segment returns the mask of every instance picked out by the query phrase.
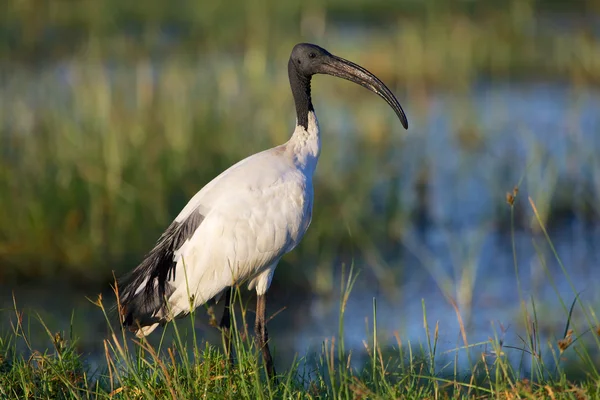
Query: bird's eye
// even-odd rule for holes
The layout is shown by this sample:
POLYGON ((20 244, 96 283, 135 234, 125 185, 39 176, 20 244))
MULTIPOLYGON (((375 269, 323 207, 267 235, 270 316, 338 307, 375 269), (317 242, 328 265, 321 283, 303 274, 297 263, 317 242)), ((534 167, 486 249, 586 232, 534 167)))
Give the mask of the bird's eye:
POLYGON ((300 64, 301 64, 301 59, 297 59, 297 63, 300 64))
POLYGON ((313 52, 309 53, 309 55, 310 58, 315 58, 316 56, 317 55, 313 52))

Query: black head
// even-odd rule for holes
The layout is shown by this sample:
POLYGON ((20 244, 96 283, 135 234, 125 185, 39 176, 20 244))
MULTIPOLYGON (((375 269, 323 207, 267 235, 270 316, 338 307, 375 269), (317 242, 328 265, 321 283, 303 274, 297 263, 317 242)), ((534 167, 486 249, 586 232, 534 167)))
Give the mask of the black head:
POLYGON ((332 56, 328 51, 316 45, 307 43, 302 43, 295 45, 290 56, 290 62, 298 73, 306 77, 309 77, 315 74, 322 73, 321 71, 323 64, 329 61, 332 56))
MULTIPOLYGON (((302 84, 306 86, 309 92, 310 80, 311 76, 315 74, 326 74, 339 77, 356 83, 372 91, 380 96, 394 109, 402 124, 407 130, 408 122, 405 114, 400 104, 392 92, 374 75, 362 67, 349 61, 333 55, 326 50, 316 45, 307 43, 300 43, 293 48, 288 65, 288 71, 294 94, 301 92, 298 86, 302 84)), ((309 99, 308 104, 309 110, 312 106, 309 99)))

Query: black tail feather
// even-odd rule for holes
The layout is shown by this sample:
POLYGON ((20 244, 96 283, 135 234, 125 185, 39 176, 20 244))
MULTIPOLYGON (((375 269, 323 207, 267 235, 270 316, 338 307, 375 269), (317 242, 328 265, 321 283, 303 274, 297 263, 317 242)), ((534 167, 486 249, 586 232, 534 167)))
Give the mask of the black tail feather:
POLYGON ((167 309, 166 299, 172 294, 175 289, 169 282, 174 280, 176 271, 175 253, 186 241, 190 239, 205 217, 195 210, 188 218, 181 223, 174 221, 161 236, 154 247, 146 256, 142 262, 128 275, 118 281, 120 300, 120 308, 123 325, 135 330, 141 327, 164 322, 167 309))

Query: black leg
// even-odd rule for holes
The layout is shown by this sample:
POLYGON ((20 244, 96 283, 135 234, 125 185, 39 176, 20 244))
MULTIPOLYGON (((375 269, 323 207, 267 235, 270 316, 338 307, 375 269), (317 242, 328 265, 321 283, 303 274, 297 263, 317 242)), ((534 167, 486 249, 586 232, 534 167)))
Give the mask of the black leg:
POLYGON ((230 312, 231 300, 231 286, 226 291, 224 301, 224 308, 221 320, 219 325, 222 332, 224 342, 224 346, 226 354, 229 360, 230 365, 233 365, 233 357, 231 345, 231 316, 230 312))
POLYGON ((267 371, 268 376, 272 378, 276 375, 272 358, 268 344, 268 334, 265 317, 266 311, 266 295, 258 295, 257 298, 256 317, 255 322, 255 333, 258 347, 262 352, 263 358, 267 371))

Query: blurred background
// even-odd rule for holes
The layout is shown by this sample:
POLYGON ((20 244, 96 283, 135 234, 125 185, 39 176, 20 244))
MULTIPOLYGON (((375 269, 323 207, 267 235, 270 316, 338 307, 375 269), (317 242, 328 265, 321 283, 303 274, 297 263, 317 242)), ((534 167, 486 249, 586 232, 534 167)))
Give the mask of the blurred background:
MULTIPOLYGON (((600 303, 600 157, 600 2, 589 0, 505 0, 465 0, 191 1, 54 1, 12 0, 4 4, 0 17, 0 309, 16 307, 39 311, 52 330, 68 329, 71 319, 82 350, 94 357, 107 330, 101 312, 86 299, 102 292, 109 303, 111 280, 133 268, 191 196, 224 169, 244 157, 287 140, 294 128, 295 114, 287 76, 287 60, 294 43, 311 41, 374 72, 396 93, 409 117, 410 129, 406 133, 385 101, 354 84, 320 76, 313 78, 313 99, 322 130, 323 150, 316 175, 315 204, 311 228, 299 247, 280 262, 270 294, 270 313, 286 307, 271 323, 276 351, 282 359, 318 347, 325 338, 337 334, 341 271, 352 264, 360 273, 346 313, 348 344, 360 350, 366 336, 365 319, 372 319, 372 298, 377 298, 381 340, 392 340, 396 330, 403 339, 423 339, 423 303, 430 325, 439 320, 441 344, 449 349, 461 344, 455 304, 474 342, 488 339, 500 325, 510 344, 522 346, 517 335, 525 332, 520 299, 530 308, 534 299, 544 338, 552 342, 562 336, 569 306, 578 292, 585 308, 598 310, 600 303), (533 201, 564 267, 559 263, 527 199, 533 201), (519 185, 512 210, 505 195, 519 185)), ((215 338, 204 317, 198 317, 198 329, 215 338)), ((8 328, 9 315, 0 318, 0 331, 8 328)), ((583 320, 577 307, 573 323, 583 320)))

